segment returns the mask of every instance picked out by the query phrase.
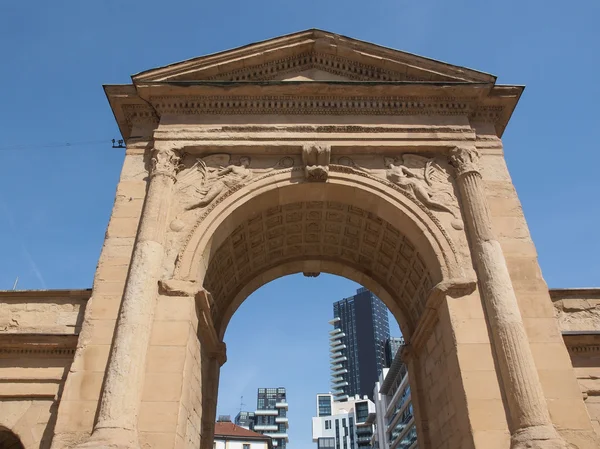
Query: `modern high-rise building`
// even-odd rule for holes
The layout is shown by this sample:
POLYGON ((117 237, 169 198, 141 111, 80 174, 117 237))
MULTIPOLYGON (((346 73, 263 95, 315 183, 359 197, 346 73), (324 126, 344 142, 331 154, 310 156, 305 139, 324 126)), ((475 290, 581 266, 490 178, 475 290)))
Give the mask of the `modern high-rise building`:
POLYGON ((361 287, 354 296, 335 302, 333 306, 334 317, 330 322, 334 328, 330 333, 330 358, 333 396, 336 401, 344 401, 357 395, 372 398, 373 386, 377 380, 379 374, 385 366, 385 343, 390 338, 390 333, 387 308, 380 299, 367 289, 361 287))
POLYGON ((375 430, 372 443, 372 449, 418 449, 417 434, 414 418, 411 391, 408 379, 408 370, 401 357, 401 351, 397 351, 394 359, 390 367, 383 370, 378 381, 375 385, 374 392, 374 400, 376 412, 375 421, 375 430))
POLYGON ((317 399, 317 416, 312 418, 312 424, 313 442, 317 442, 317 449, 366 449, 370 447, 373 435, 373 424, 375 417, 375 404, 366 397, 361 398, 357 396, 350 398, 343 402, 334 402, 332 394, 318 394, 317 399))
POLYGON ((253 430, 255 419, 255 413, 247 411, 240 411, 235 418, 235 425, 245 428, 249 430, 253 430))
MULTIPOLYGON (((257 398, 257 407, 254 413, 252 430, 271 437, 273 444, 273 448, 280 449, 285 449, 289 440, 287 431, 289 426, 287 415, 288 406, 285 388, 280 387, 278 388, 259 388, 257 398)), ((245 419, 251 419, 248 415, 245 419)), ((241 411, 238 417, 243 413, 241 411)), ((238 419, 236 416, 236 423, 238 419)))
POLYGON ((395 357, 399 349, 401 349, 405 342, 403 337, 391 337, 386 341, 385 346, 385 356, 386 362, 385 364, 387 368, 390 368, 395 357))

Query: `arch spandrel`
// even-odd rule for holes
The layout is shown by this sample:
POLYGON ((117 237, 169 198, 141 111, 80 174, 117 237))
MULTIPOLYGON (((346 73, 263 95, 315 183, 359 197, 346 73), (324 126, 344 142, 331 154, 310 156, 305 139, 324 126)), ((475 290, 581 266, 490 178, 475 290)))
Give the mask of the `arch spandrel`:
MULTIPOLYGON (((336 268, 322 271, 344 276, 363 284, 369 283, 383 295, 395 298, 386 302, 396 316, 406 316, 404 326, 406 331, 413 329, 433 286, 445 280, 463 277, 460 259, 448 234, 431 213, 427 214, 415 201, 381 182, 343 170, 332 170, 326 183, 305 183, 302 171, 296 167, 265 176, 219 198, 210 211, 202 211, 179 256, 175 276, 180 279, 195 280, 212 293, 215 300, 214 321, 223 331, 235 309, 243 299, 240 295, 246 284, 281 265, 296 266, 295 270, 283 275, 301 271, 298 264, 311 260, 330 265, 336 268), (264 240, 269 230, 265 227, 270 215, 279 215, 279 221, 287 223, 284 215, 294 215, 294 208, 303 210, 305 223, 310 212, 315 214, 313 222, 319 235, 310 237, 310 231, 282 225, 284 235, 280 237, 273 236, 274 248, 264 253, 270 255, 269 260, 248 258, 247 250, 232 250, 232 238, 249 238, 253 220, 259 220, 264 228, 264 240), (383 234, 382 228, 389 234, 397 234, 399 239, 388 251, 392 257, 400 257, 402 248, 409 254, 408 263, 416 263, 419 271, 427 271, 426 281, 419 278, 414 286, 406 287, 410 273, 392 274, 393 261, 386 256, 381 237, 379 242, 367 242, 373 233, 383 234), (241 273, 230 273, 226 286, 219 286, 215 273, 225 268, 215 268, 215 263, 225 266, 237 266, 235 261, 250 263, 256 269, 251 272, 245 266, 241 273), (354 255, 349 254, 341 240, 332 245, 325 243, 324 239, 334 239, 337 232, 358 232, 363 234, 353 237, 358 245, 354 255), (335 216, 340 211, 346 221, 358 214, 358 227, 350 225, 337 230, 333 224, 327 222, 326 216, 335 216), (223 254, 223 245, 230 245, 231 254, 227 256, 223 254), (411 306, 412 298, 419 296, 419 307, 411 306), (344 273, 344 267, 350 270, 352 277, 344 273), (413 251, 419 256, 410 260, 413 251), (405 247, 397 242, 407 242, 405 247), (329 225, 331 233, 324 229, 329 225), (309 238, 318 240, 310 243, 309 238)), ((346 241, 346 246, 352 246, 351 239, 346 241)))
POLYGON ((347 173, 347 170, 331 172, 327 183, 311 183, 305 181, 300 167, 295 167, 257 178, 247 185, 238 189, 227 191, 213 202, 210 206, 198 213, 189 228, 180 232, 187 233, 176 261, 175 277, 181 279, 200 280, 206 267, 204 262, 210 254, 209 250, 216 248, 241 220, 263 207, 267 208, 271 205, 280 205, 303 200, 319 201, 330 200, 341 200, 365 209, 406 230, 416 245, 431 248, 426 254, 429 263, 440 268, 440 278, 456 279, 464 276, 464 271, 469 269, 459 254, 453 241, 448 232, 434 214, 425 207, 416 203, 410 196, 402 193, 401 189, 394 189, 390 182, 380 179, 374 182, 373 177, 367 178, 358 174, 347 173))

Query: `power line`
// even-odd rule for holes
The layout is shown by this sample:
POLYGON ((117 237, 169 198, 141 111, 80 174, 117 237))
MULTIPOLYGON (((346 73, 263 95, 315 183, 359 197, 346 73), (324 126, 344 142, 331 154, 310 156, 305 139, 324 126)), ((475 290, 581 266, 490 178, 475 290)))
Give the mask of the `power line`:
POLYGON ((28 150, 54 148, 65 148, 87 146, 103 144, 112 145, 113 148, 124 148, 123 144, 123 140, 107 139, 101 139, 103 140, 85 141, 62 142, 39 144, 27 144, 13 145, 4 147, 0 147, 0 151, 28 150))

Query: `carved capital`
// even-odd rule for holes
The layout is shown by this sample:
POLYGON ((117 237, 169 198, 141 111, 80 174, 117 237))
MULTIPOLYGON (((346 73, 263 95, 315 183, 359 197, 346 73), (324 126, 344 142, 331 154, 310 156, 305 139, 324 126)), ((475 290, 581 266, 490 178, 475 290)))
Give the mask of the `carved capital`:
POLYGON ((474 147, 460 147, 456 146, 450 152, 449 157, 451 165, 455 168, 458 177, 470 172, 480 172, 480 167, 479 163, 480 155, 479 151, 474 147))
POLYGON ((305 168, 305 176, 308 181, 312 181, 323 182, 327 180, 328 176, 331 152, 331 149, 329 145, 310 143, 304 145, 302 151, 302 157, 305 168))
POLYGON ((153 150, 150 162, 151 163, 150 176, 162 175, 170 177, 174 180, 176 180, 176 175, 181 168, 180 163, 181 158, 178 152, 173 150, 158 150, 153 150))

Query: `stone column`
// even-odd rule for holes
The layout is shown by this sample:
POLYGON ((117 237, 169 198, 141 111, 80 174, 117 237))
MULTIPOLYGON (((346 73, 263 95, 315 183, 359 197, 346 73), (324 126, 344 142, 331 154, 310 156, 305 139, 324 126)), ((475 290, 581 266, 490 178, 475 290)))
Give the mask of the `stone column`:
POLYGON ((482 177, 479 168, 479 152, 474 148, 464 148, 456 147, 450 153, 450 160, 457 173, 457 179, 466 226, 466 232, 471 248, 474 267, 477 274, 480 293, 489 327, 492 347, 496 356, 501 386, 506 399, 507 413, 511 435, 511 448, 569 448, 568 444, 562 439, 552 424, 539 378, 501 246, 494 235, 482 177))
POLYGON ((154 314, 159 276, 163 259, 165 236, 172 190, 179 161, 178 156, 172 151, 153 150, 148 186, 128 275, 126 282, 112 347, 105 378, 97 420, 91 438, 80 447, 92 448, 139 448, 137 432, 137 423, 145 372, 146 356, 154 314))

